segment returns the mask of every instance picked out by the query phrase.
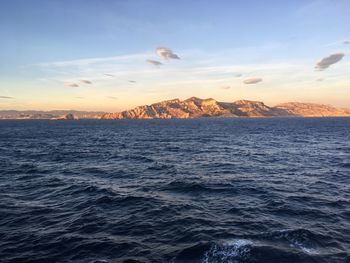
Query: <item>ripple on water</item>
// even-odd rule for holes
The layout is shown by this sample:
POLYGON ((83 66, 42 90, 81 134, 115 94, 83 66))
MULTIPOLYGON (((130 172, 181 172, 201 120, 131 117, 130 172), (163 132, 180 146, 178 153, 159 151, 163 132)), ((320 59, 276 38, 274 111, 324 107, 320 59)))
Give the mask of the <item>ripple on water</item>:
POLYGON ((312 119, 239 119, 104 121, 55 122, 45 121, 0 121, 0 261, 5 263, 20 262, 85 262, 116 263, 122 262, 223 263, 343 263, 349 260, 350 198, 349 163, 350 119, 312 119))

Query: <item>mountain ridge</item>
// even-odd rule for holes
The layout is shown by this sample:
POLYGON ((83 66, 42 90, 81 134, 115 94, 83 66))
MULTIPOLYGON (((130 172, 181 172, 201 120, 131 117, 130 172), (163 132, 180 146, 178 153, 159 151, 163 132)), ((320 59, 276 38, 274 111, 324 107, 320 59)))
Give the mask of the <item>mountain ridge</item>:
POLYGON ((91 111, 66 110, 52 110, 48 111, 36 110, 0 110, 0 119, 53 119, 57 119, 67 115, 68 114, 72 114, 79 118, 80 119, 99 119, 102 115, 106 113, 107 112, 91 111))
POLYGON ((263 102, 259 101, 245 100, 239 100, 232 102, 219 102, 212 98, 201 99, 197 97, 191 97, 182 101, 177 98, 163 101, 147 105, 138 106, 132 109, 113 113, 94 111, 60 110, 45 111, 31 110, 20 111, 16 110, 0 110, 0 119, 61 119, 70 113, 79 119, 160 119, 181 118, 179 119, 210 117, 350 117, 350 109, 337 108, 330 105, 312 103, 290 102, 282 103, 272 107, 267 105, 263 102))
POLYGON ((196 97, 192 97, 184 100, 176 99, 167 100, 149 105, 138 106, 132 109, 120 112, 103 114, 100 119, 168 119, 175 118, 182 119, 208 117, 341 117, 350 116, 350 110, 338 108, 329 105, 310 103, 290 102, 279 104, 273 107, 268 106, 261 101, 239 100, 232 102, 219 102, 212 98, 202 99, 196 97))

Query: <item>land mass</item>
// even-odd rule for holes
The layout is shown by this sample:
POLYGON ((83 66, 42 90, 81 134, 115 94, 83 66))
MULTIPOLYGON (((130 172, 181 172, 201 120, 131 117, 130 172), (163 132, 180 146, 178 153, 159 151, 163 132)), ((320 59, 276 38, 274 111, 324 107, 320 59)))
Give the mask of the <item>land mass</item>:
POLYGON ((182 119, 208 117, 294 117, 341 117, 350 116, 350 110, 338 108, 328 105, 309 103, 289 102, 270 107, 259 101, 239 100, 231 103, 229 102, 219 102, 211 98, 207 99, 201 99, 196 97, 192 97, 185 100, 176 99, 164 101, 150 105, 140 106, 133 109, 116 113, 107 113, 102 115, 100 119, 163 119, 178 118, 182 119))
POLYGON ((165 119, 177 118, 180 119, 210 117, 350 117, 350 110, 346 109, 338 108, 328 105, 310 103, 290 102, 277 105, 273 107, 268 106, 262 102, 258 101, 240 100, 233 102, 220 102, 211 98, 207 99, 202 99, 194 97, 184 100, 176 99, 163 101, 149 105, 139 106, 133 109, 115 113, 76 111, 72 110, 56 111, 18 111, 10 110, 0 111, 0 119, 41 119, 64 120, 91 119, 165 119))
POLYGON ((71 113, 69 113, 69 114, 55 118, 53 119, 56 120, 78 120, 79 118, 75 115, 71 113))
POLYGON ((34 111, 28 110, 24 111, 10 110, 0 110, 0 119, 49 119, 56 120, 60 119, 60 120, 73 118, 74 119, 99 119, 106 112, 91 112, 87 111, 65 110, 42 111, 34 111))

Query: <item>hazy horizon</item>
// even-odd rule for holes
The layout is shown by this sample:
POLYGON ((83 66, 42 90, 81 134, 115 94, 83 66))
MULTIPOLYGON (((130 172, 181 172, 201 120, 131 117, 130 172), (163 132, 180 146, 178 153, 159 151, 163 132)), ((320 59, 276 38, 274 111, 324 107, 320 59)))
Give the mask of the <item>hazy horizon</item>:
MULTIPOLYGON (((148 103, 132 106, 128 108, 116 110, 106 111, 95 109, 86 109, 64 108, 57 108, 43 109, 39 108, 27 109, 26 108, 22 109, 0 109, 0 111, 40 111, 46 112, 55 111, 72 111, 91 112, 101 112, 110 113, 126 111, 131 110, 139 106, 141 106, 150 105, 169 100, 173 100, 178 99, 182 101, 189 99, 192 97, 197 97, 198 96, 191 96, 191 97, 181 98, 173 98, 165 99, 161 101, 156 101, 148 103)), ((217 100, 214 98, 202 98, 198 97, 200 99, 213 99, 219 102, 226 103, 233 103, 240 100, 251 101, 263 102, 264 104, 270 107, 274 107, 285 103, 292 103, 296 102, 299 103, 303 103, 310 104, 308 103, 319 105, 334 106, 336 106, 328 103, 321 103, 306 101, 286 101, 274 104, 269 104, 264 102, 265 101, 243 99, 245 98, 229 101, 221 101, 217 100)), ((350 110, 350 107, 337 107, 340 109, 350 110)))
POLYGON ((350 47, 349 19, 348 12, 350 5, 349 1, 334 1, 328 0, 281 2, 243 1, 198 1, 194 2, 182 1, 171 2, 157 1, 66 1, 14 1, 2 1, 0 12, 0 27, 2 31, 2 40, 0 44, 0 110, 77 110, 115 112, 174 98, 185 99, 193 96, 231 102, 242 99, 260 101, 272 106, 281 103, 294 101, 327 104, 343 108, 350 108, 350 61, 348 55, 350 47))

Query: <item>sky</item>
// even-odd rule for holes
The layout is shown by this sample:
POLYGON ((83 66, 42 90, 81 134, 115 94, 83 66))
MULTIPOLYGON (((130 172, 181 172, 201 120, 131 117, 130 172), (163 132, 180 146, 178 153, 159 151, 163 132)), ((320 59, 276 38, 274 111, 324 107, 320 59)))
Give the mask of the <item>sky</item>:
POLYGON ((34 109, 41 110, 66 109, 109 111, 114 112, 173 98, 185 99, 193 96, 231 102, 241 99, 264 101, 269 106, 292 101, 321 103, 350 108, 350 0, 299 0, 289 1, 217 0, 175 1, 161 0, 1 0, 0 5, 0 109, 34 109))

